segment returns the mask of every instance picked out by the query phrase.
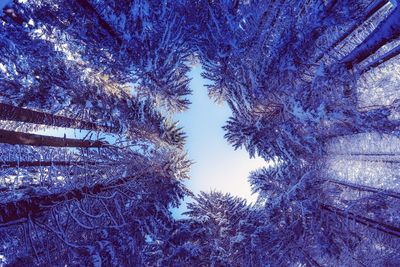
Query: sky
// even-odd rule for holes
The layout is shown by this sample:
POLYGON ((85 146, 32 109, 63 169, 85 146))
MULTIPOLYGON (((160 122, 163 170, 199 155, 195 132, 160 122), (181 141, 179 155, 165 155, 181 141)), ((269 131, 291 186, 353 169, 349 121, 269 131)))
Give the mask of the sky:
POLYGON ((0 0, 0 9, 1 9, 7 4, 12 1, 10 0, 0 0))
MULTIPOLYGON (((179 121, 179 125, 183 127, 188 137, 186 147, 188 153, 188 157, 195 162, 192 166, 190 173, 191 179, 185 183, 191 191, 196 194, 202 191, 216 190, 229 193, 247 199, 248 203, 256 201, 256 196, 251 194, 251 190, 247 178, 250 171, 260 168, 266 165, 265 161, 260 158, 256 158, 250 159, 248 153, 244 150, 234 150, 232 146, 223 138, 224 134, 223 126, 231 114, 230 110, 226 104, 222 105, 216 104, 208 97, 205 85, 208 82, 200 76, 201 68, 197 65, 190 74, 192 80, 190 86, 193 92, 189 98, 192 103, 186 112, 179 114, 175 117, 179 121)), ((185 210, 185 204, 179 209, 174 211, 174 215, 179 217, 180 212, 185 210)))

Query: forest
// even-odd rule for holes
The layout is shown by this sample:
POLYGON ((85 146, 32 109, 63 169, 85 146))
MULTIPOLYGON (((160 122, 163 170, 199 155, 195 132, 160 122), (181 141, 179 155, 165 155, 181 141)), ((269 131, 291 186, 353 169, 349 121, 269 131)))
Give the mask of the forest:
POLYGON ((0 13, 0 266, 263 266, 267 267, 292 266, 400 266, 400 0, 62 0, 6 0, 0 13), (192 163, 185 150, 187 136, 173 115, 190 109, 190 72, 194 65, 201 65, 210 98, 217 103, 226 103, 233 113, 223 127, 226 141, 235 149, 244 148, 250 157, 261 156, 269 166, 249 172, 248 181, 258 201, 251 204, 232 194, 213 191, 194 194, 186 185, 192 163), (184 218, 175 218, 170 210, 180 205, 185 197, 192 197, 184 218), (74 138, 49 134, 60 128, 79 129, 83 134, 74 138))

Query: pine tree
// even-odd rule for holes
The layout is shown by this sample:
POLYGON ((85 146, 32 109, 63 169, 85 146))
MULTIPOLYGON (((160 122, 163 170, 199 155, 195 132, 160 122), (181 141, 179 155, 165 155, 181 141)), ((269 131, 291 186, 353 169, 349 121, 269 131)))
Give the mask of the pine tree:
POLYGON ((398 80, 399 41, 399 1, 378 0, 286 1, 202 1, 155 1, 35 0, 23 1, 15 0, 4 8, 0 23, 0 251, 9 265, 76 265, 139 266, 144 265, 255 266, 394 266, 398 263, 400 229, 398 180, 399 164, 399 107, 398 80), (210 81, 209 96, 218 102, 226 101, 233 113, 224 127, 226 140, 236 149, 244 147, 251 157, 258 155, 268 161, 270 166, 250 173, 249 181, 253 191, 259 194, 257 203, 250 207, 242 199, 218 192, 200 193, 188 206, 187 219, 174 220, 169 209, 191 193, 182 185, 190 164, 182 150, 186 135, 166 116, 188 108, 189 81, 188 74, 193 59, 200 61, 204 71, 201 75, 210 81), (84 139, 39 135, 34 131, 65 127, 86 131, 87 135, 84 139))
POLYGON ((148 265, 163 266, 167 264, 172 264, 224 266, 241 266, 247 262, 244 247, 241 242, 247 238, 244 234, 238 231, 238 227, 244 223, 249 213, 249 208, 243 199, 219 192, 213 191, 209 193, 202 192, 198 195, 194 197, 194 202, 188 204, 188 210, 185 214, 190 218, 177 221, 174 228, 165 240, 157 240, 147 248, 148 265))
POLYGON ((185 137, 181 130, 167 119, 158 107, 164 105, 168 112, 184 109, 189 102, 183 98, 189 92, 186 74, 189 69, 186 63, 190 50, 186 45, 184 29, 172 3, 161 7, 154 3, 133 3, 128 9, 119 2, 98 3, 94 1, 48 1, 14 1, 5 10, 0 30, 1 40, 1 109, 1 153, 4 157, 1 175, 0 229, 7 263, 32 265, 51 264, 134 266, 143 264, 143 252, 146 235, 162 237, 172 225, 172 217, 169 208, 177 205, 188 192, 182 184, 190 164, 181 150, 185 137), (89 130, 84 140, 36 135, 37 124, 45 130, 49 127, 66 127, 89 130), (145 22, 143 28, 131 27, 133 21, 126 24, 112 20, 116 16, 145 22), (151 5, 151 9, 131 17, 143 5, 151 5), (90 136, 94 134, 113 141, 93 140, 90 136))

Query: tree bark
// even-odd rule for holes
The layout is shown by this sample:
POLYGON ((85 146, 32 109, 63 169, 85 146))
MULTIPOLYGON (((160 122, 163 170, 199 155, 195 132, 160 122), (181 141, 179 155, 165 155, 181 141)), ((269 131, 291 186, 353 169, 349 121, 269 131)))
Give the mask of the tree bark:
POLYGON ((360 191, 362 191, 374 193, 383 195, 395 198, 400 199, 400 193, 395 192, 376 188, 363 185, 360 185, 346 182, 330 179, 325 180, 331 183, 343 186, 360 191))
POLYGON ((373 32, 359 45, 349 54, 343 59, 341 61, 348 69, 352 68, 355 64, 359 63, 374 53, 380 48, 386 44, 392 41, 400 36, 400 5, 398 5, 390 14, 385 20, 381 22, 373 32))
POLYGON ((364 16, 363 16, 353 25, 343 33, 339 39, 338 39, 326 49, 318 56, 316 60, 317 62, 322 59, 323 56, 342 42, 355 30, 366 20, 374 14, 388 2, 388 0, 377 0, 372 3, 368 8, 364 16))
POLYGON ((107 142, 101 141, 82 140, 56 137, 39 135, 26 133, 9 131, 0 129, 0 143, 4 143, 14 145, 21 145, 40 146, 63 147, 75 147, 88 148, 95 147, 99 148, 109 145, 107 142))
MULTIPOLYGON (((15 8, 5 6, 3 9, 4 16, 8 16, 10 18, 16 23, 21 26, 22 26, 23 23, 26 22, 24 18, 19 14, 17 13, 15 8)), ((8 21, 6 20, 2 19, 5 21, 8 21)))
POLYGON ((389 235, 391 235, 395 237, 400 238, 400 228, 398 227, 374 220, 360 215, 354 214, 353 212, 345 211, 339 208, 329 205, 325 204, 321 204, 322 209, 330 212, 340 216, 341 217, 351 219, 357 222, 370 228, 372 228, 389 235))
POLYGON ((399 55, 400 53, 400 45, 399 45, 375 60, 368 64, 360 73, 363 74, 368 71, 377 67, 395 57, 399 55))
POLYGON ((101 27, 108 32, 111 37, 116 40, 119 46, 123 45, 122 44, 122 40, 121 39, 115 31, 104 19, 93 6, 88 0, 78 0, 77 2, 86 10, 94 14, 98 20, 101 27))
POLYGON ((23 108, 13 106, 8 104, 0 103, 0 120, 14 121, 38 124, 42 124, 50 126, 63 127, 98 131, 100 130, 110 132, 115 132, 116 130, 112 127, 104 126, 100 126, 95 123, 73 119, 61 116, 45 113, 23 108))
POLYGON ((147 172, 118 179, 111 183, 107 184, 97 184, 91 187, 86 187, 78 188, 62 193, 56 193, 43 196, 32 196, 26 199, 21 199, 4 203, 0 203, 0 228, 8 225, 14 221, 20 221, 26 218, 38 218, 45 212, 55 205, 72 200, 80 200, 89 195, 95 195, 112 190, 116 187, 126 184, 142 175, 146 175, 147 172))
POLYGON ((390 153, 375 154, 371 153, 372 154, 365 153, 367 154, 359 153, 332 153, 331 155, 330 153, 330 158, 335 159, 350 160, 366 162, 384 163, 393 164, 400 164, 400 154, 390 153))
POLYGON ((97 163, 95 162, 75 161, 19 161, 21 162, 13 161, 7 161, 1 162, 0 160, 0 168, 11 168, 22 167, 20 168, 29 167, 40 167, 61 166, 75 166, 90 165, 94 165, 97 163))
POLYGON ((383 153, 337 153, 333 155, 348 156, 365 156, 372 157, 370 156, 378 157, 387 156, 389 157, 400 156, 400 153, 393 153, 389 152, 387 153, 381 152, 383 153))

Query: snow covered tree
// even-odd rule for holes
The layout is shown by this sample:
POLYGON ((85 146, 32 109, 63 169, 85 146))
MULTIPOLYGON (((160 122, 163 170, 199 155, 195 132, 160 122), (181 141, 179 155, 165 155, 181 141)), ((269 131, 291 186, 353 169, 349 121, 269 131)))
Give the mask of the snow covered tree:
POLYGON ((185 214, 189 216, 189 219, 178 220, 175 227, 166 240, 157 240, 148 246, 149 265, 162 266, 171 264, 223 266, 241 266, 246 265, 246 261, 244 247, 242 243, 246 238, 238 229, 240 225, 244 223, 249 213, 249 208, 243 199, 219 192, 213 191, 208 193, 202 192, 198 195, 194 197, 194 202, 188 204, 188 210, 185 214))
MULTIPOLYGON (((104 264, 118 265, 118 262, 125 262, 124 265, 141 264, 145 235, 162 236, 163 232, 167 232, 173 221, 168 207, 178 205, 179 201, 187 192, 180 180, 185 174, 187 165, 182 165, 183 160, 166 151, 146 156, 127 150, 113 148, 95 152, 71 155, 69 160, 64 156, 65 164, 56 164, 49 166, 18 166, 16 173, 18 181, 13 181, 13 172, 8 168, 2 172, 2 179, 12 182, 3 188, 0 206, 1 224, 5 247, 4 254, 10 263, 27 256, 37 264, 41 262, 59 262, 85 264, 93 263, 98 261, 104 264), (27 244, 23 238, 25 229, 31 241, 27 244), (25 179, 22 185, 20 179, 25 179), (134 254, 138 258, 131 258, 134 254), (79 161, 76 165, 76 157, 79 161)), ((47 149, 43 153, 52 152, 47 149)))
MULTIPOLYGON (((358 110, 356 96, 358 73, 352 73, 342 59, 333 57, 330 49, 331 43, 345 35, 349 35, 347 21, 358 21, 364 34, 367 30, 364 21, 373 15, 372 20, 377 21, 383 16, 388 14, 388 25, 396 26, 397 9, 385 2, 373 3, 366 1, 336 1, 326 2, 318 1, 307 3, 301 2, 283 2, 279 4, 269 1, 238 2, 233 15, 230 2, 214 2, 217 7, 210 11, 211 15, 220 8, 222 13, 209 20, 208 27, 213 35, 218 35, 218 42, 211 38, 209 44, 201 47, 200 57, 205 70, 204 76, 214 82, 210 87, 210 94, 228 102, 233 111, 233 116, 226 127, 228 140, 236 147, 244 146, 253 155, 257 153, 269 160, 279 157, 286 161, 322 155, 325 139, 341 135, 375 131, 380 132, 397 134, 398 120, 388 119, 394 110, 383 107, 365 112, 358 110)), ((350 53, 347 38, 334 45, 335 53, 350 53), (345 46, 341 51, 336 51, 341 44, 345 46)), ((374 35, 379 38, 378 34, 370 33, 370 39, 374 35)), ((397 36, 393 30, 392 36, 397 36)), ((381 36, 382 40, 388 38, 381 36)))
MULTIPOLYGON (((73 51, 71 38, 59 28, 46 27, 46 20, 48 16, 40 16, 40 10, 48 12, 55 10, 46 4, 32 1, 24 4, 15 4, 14 10, 20 9, 26 14, 31 14, 31 20, 37 22, 22 26, 11 22, 3 23, 2 29, 3 39, 2 54, 1 85, 4 89, 2 95, 1 103, 34 110, 95 123, 109 127, 109 131, 129 134, 136 137, 142 135, 156 139, 164 138, 173 145, 183 146, 183 135, 175 125, 164 120, 154 106, 154 101, 149 99, 149 94, 139 93, 137 85, 133 93, 130 85, 137 82, 133 80, 118 79, 110 74, 97 70, 96 66, 110 69, 104 63, 96 62, 95 67, 79 55, 87 55, 87 53, 73 51), (38 5, 38 10, 34 9, 38 5)), ((101 44, 93 40, 94 49, 102 49, 101 44)), ((82 31, 82 24, 77 24, 75 31, 82 31)), ((55 24, 54 16, 61 15, 56 12, 51 20, 55 24)), ((171 83, 177 79, 171 78, 171 83)), ((75 29, 70 25, 69 30, 75 29)), ((96 52, 96 59, 100 54, 96 52)), ((113 67, 118 68, 116 63, 113 67)), ((63 11, 67 11, 64 6, 63 11)))
POLYGON ((399 64, 400 8, 397 0, 314 0, 310 1, 218 0, 175 1, 15 0, 4 7, 0 23, 0 193, 0 253, 10 265, 41 265, 46 264, 110 266, 170 265, 229 266, 394 266, 398 260, 400 229, 398 176, 400 124, 399 64), (254 192, 259 194, 258 202, 250 208, 242 199, 218 192, 200 193, 188 207, 188 219, 174 221, 169 210, 189 193, 182 183, 190 164, 182 151, 185 139, 184 132, 165 115, 187 109, 189 102, 186 96, 190 94, 188 72, 194 58, 202 64, 204 77, 210 81, 209 94, 216 101, 226 101, 233 113, 225 127, 225 138, 236 148, 244 147, 252 157, 259 155, 270 162, 272 166, 251 173, 249 179, 254 192), (87 136, 83 138, 66 138, 37 134, 36 129, 47 130, 56 126, 84 130, 87 136))
POLYGON ((279 166, 274 168, 264 169, 254 172, 250 176, 250 181, 253 186, 253 190, 260 193, 260 204, 264 203, 258 209, 254 218, 263 217, 261 225, 259 219, 251 223, 259 226, 253 228, 252 243, 266 246, 263 251, 258 251, 256 246, 253 250, 259 263, 267 262, 274 266, 300 264, 322 266, 333 263, 337 265, 377 265, 392 261, 399 255, 395 251, 399 245, 397 215, 396 204, 389 208, 389 202, 397 202, 397 195, 371 188, 356 187, 351 184, 328 182, 320 176, 318 170, 310 170, 304 174, 304 169, 285 166, 279 166), (388 249, 384 251, 375 246, 384 246, 388 249), (295 179, 297 175, 301 175, 301 179, 295 179), (366 255, 363 251, 368 251, 371 255, 366 255))
POLYGON ((43 32, 46 37, 53 41, 55 46, 62 46, 64 54, 74 61, 82 65, 87 71, 108 76, 112 81, 135 84, 139 94, 144 94, 170 109, 179 110, 186 109, 188 102, 184 96, 190 92, 186 75, 189 69, 187 65, 191 50, 186 41, 185 25, 175 10, 181 5, 180 1, 165 1, 160 5, 158 1, 137 1, 131 2, 109 1, 105 2, 85 0, 75 2, 55 0, 50 2, 30 1, 15 4, 14 9, 18 13, 23 13, 27 22, 32 21, 39 32, 43 32))
POLYGON ((143 252, 146 234, 160 238, 170 229, 173 220, 169 208, 176 205, 188 192, 182 183, 190 163, 182 152, 185 136, 177 126, 165 117, 164 113, 185 109, 188 103, 184 96, 189 93, 187 73, 190 50, 185 41, 186 34, 173 3, 160 5, 146 1, 130 3, 85 1, 15 1, 5 7, 0 29, 1 43, 0 47, 1 125, 0 136, 2 161, 1 176, 0 220, 2 252, 8 264, 27 265, 54 264, 132 266, 143 265, 143 252), (83 140, 35 134, 36 129, 46 130, 50 127, 66 127, 86 130, 87 135, 83 140), (138 28, 141 19, 145 23, 138 28))
MULTIPOLYGON (((266 199, 267 227, 272 234, 263 241, 274 250, 263 257, 260 263, 270 261, 272 265, 292 265, 299 264, 322 265, 330 259, 339 258, 338 263, 364 264, 355 251, 376 251, 366 243, 373 243, 370 229, 364 229, 360 235, 368 241, 357 248, 352 245, 358 237, 350 232, 351 227, 338 227, 347 223, 345 215, 351 205, 345 197, 337 197, 325 180, 326 165, 320 164, 330 153, 327 143, 336 138, 368 134, 392 135, 396 139, 399 135, 399 124, 396 101, 400 97, 394 90, 388 105, 373 105, 364 108, 359 97, 364 90, 371 95, 381 88, 371 88, 365 80, 380 79, 390 93, 399 82, 386 81, 390 77, 396 77, 396 71, 384 77, 379 69, 398 65, 398 5, 385 1, 285 1, 277 3, 273 1, 237 1, 232 15, 231 2, 213 1, 214 8, 209 11, 211 17, 219 9, 218 14, 208 21, 210 35, 217 36, 200 48, 200 57, 205 71, 204 76, 214 82, 210 87, 210 94, 218 100, 225 100, 231 108, 233 115, 225 127, 227 140, 236 148, 245 147, 252 157, 257 154, 276 163, 275 167, 261 171, 251 176, 252 187, 266 199), (307 252, 297 248, 306 246, 316 246, 307 252), (291 239, 298 240, 301 233, 303 244, 295 244, 291 239), (319 247, 323 239, 330 247, 319 247), (306 174, 313 170, 320 169, 320 173, 306 174), (347 203, 343 206, 337 205, 340 199, 347 203), (301 228, 309 235, 302 234, 301 228), (339 238, 333 236, 334 231, 339 238)), ((386 214, 385 202, 391 198, 384 200, 360 200, 353 203, 359 204, 358 211, 351 214, 360 230, 370 223, 379 228, 383 239, 389 239, 396 244, 397 224, 390 212, 395 213, 392 206, 386 214), (364 217, 359 211, 369 205, 381 208, 364 217)), ((364 187, 367 193, 387 192, 377 188, 364 187)), ((397 192, 389 191, 388 195, 396 196, 397 192)), ((398 170, 393 165, 388 170, 398 170)))

